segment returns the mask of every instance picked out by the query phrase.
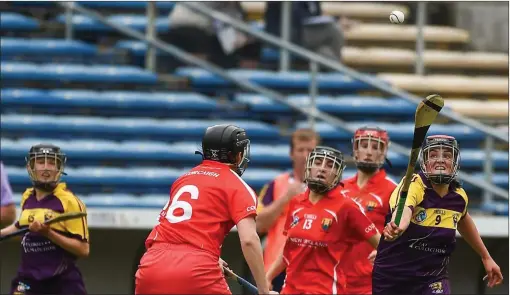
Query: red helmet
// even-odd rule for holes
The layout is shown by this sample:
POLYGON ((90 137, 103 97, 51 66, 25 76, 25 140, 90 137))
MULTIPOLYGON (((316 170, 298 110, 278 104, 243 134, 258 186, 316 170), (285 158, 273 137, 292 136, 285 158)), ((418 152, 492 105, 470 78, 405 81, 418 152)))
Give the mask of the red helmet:
POLYGON ((376 127, 361 127, 356 131, 352 140, 354 161, 358 169, 367 173, 371 173, 382 167, 386 159, 389 143, 389 136, 386 130, 376 127))

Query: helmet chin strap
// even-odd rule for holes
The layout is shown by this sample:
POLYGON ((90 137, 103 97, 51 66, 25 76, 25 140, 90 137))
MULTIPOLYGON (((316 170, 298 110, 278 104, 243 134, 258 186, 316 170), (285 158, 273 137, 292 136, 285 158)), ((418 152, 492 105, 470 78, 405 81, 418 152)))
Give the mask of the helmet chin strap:
POLYGON ((34 181, 33 184, 36 189, 46 192, 52 192, 56 187, 58 183, 57 181, 50 182, 46 182, 34 181))
POLYGON ((370 174, 376 172, 379 168, 375 166, 370 166, 358 165, 357 168, 364 173, 370 174))

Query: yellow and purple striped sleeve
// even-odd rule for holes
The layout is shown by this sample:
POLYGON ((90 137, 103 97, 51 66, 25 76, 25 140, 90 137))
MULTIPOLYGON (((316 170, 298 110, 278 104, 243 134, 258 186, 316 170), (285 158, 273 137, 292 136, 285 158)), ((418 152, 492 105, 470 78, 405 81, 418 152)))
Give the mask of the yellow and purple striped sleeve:
MULTIPOLYGON (((89 241, 89 233, 86 215, 85 217, 74 219, 69 220, 64 222, 66 230, 75 237, 79 237, 83 241, 89 241)), ((71 193, 67 199, 67 205, 65 208, 65 213, 78 212, 86 212, 86 207, 80 199, 72 194, 71 193)))

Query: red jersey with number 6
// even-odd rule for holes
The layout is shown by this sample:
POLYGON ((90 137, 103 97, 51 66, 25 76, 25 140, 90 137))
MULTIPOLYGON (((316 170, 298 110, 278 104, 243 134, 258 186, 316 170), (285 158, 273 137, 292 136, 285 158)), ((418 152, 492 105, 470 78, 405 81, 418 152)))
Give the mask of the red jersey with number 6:
POLYGON ((203 162, 176 180, 171 187, 170 199, 161 212, 159 222, 152 231, 146 241, 147 250, 154 242, 161 242, 171 244, 186 244, 211 253, 219 258, 224 239, 234 225, 244 218, 251 216, 256 217, 257 198, 253 190, 242 180, 240 176, 230 169, 228 165, 214 161, 204 160, 203 162))

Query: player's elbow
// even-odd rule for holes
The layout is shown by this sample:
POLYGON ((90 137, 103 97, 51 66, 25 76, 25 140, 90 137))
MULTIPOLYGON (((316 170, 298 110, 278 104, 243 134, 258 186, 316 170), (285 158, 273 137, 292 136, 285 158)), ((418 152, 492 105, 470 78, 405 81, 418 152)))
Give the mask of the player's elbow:
POLYGON ((90 247, 89 243, 85 242, 82 242, 78 248, 78 249, 77 253, 76 253, 79 258, 85 258, 89 256, 90 252, 90 247))
POLYGON ((256 246, 257 244, 259 247, 260 243, 260 239, 257 234, 250 236, 240 240, 241 246, 243 248, 252 248, 256 246))
POLYGON ((255 231, 247 231, 240 234, 240 241, 241 247, 246 248, 251 248, 255 246, 256 245, 260 245, 260 239, 258 235, 255 231))

